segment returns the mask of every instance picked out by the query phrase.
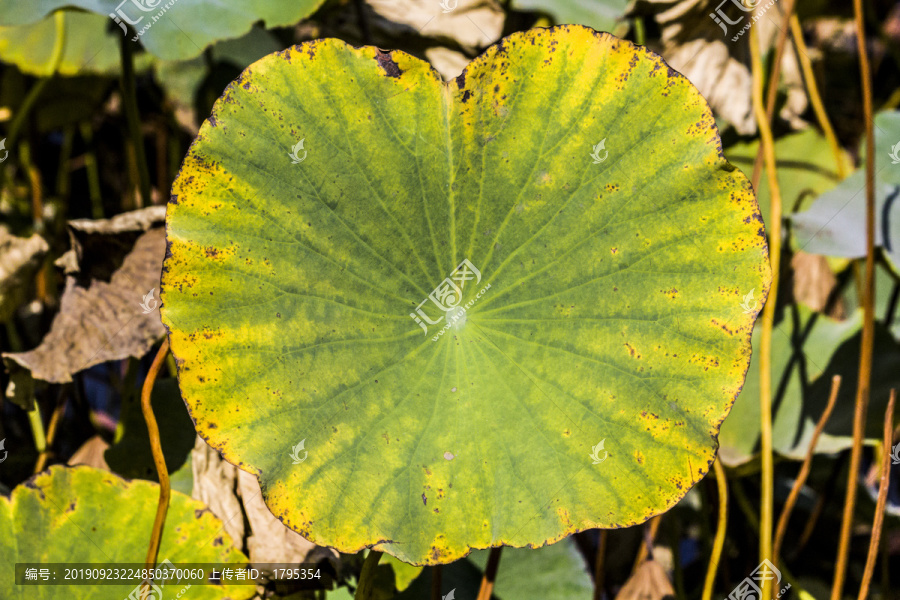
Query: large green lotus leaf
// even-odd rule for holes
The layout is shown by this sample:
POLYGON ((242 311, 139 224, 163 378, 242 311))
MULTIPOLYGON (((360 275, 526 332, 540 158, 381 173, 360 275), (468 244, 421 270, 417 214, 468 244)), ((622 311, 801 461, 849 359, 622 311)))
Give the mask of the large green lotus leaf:
MULTIPOLYGON (((80 598, 122 600, 134 590, 135 585, 101 585, 17 586, 14 577, 16 563, 144 563, 158 502, 159 485, 144 481, 126 481, 110 473, 87 466, 71 467, 54 466, 12 490, 9 498, 0 496, 0 596, 5 600, 32 598, 76 600, 80 598)), ((173 492, 159 551, 159 562, 167 559, 173 563, 246 564, 248 558, 233 548, 231 539, 222 531, 222 523, 204 504, 178 492, 173 492)), ((194 585, 186 597, 202 600, 246 599, 254 596, 255 586, 194 585)), ((162 586, 164 598, 174 597, 184 586, 162 586)))
MULTIPOLYGON (((149 52, 160 58, 171 60, 182 60, 198 56, 209 45, 219 40, 238 37, 248 32, 254 23, 261 20, 269 27, 275 27, 292 25, 312 14, 325 0, 31 0, 24 2, 17 0, 0 0, 0 25, 23 25, 34 23, 61 7, 75 7, 108 17, 113 14, 121 23, 131 23, 133 30, 128 33, 130 38, 145 28, 139 39, 149 52)), ((111 17, 108 22, 118 34, 126 35, 111 17)))
POLYGON ((404 53, 352 48, 337 40, 314 41, 261 59, 228 88, 187 155, 168 208, 168 254, 163 274, 163 317, 179 367, 179 383, 198 430, 226 459, 259 476, 267 504, 279 518, 311 540, 349 552, 372 545, 410 563, 429 564, 455 560, 475 547, 542 545, 583 529, 633 525, 670 508, 706 473, 715 455, 717 432, 744 380, 756 308, 745 312, 740 303, 751 290, 764 299, 770 280, 764 232, 747 178, 725 161, 709 107, 691 84, 650 51, 579 25, 517 33, 490 48, 447 84, 428 64, 404 53))

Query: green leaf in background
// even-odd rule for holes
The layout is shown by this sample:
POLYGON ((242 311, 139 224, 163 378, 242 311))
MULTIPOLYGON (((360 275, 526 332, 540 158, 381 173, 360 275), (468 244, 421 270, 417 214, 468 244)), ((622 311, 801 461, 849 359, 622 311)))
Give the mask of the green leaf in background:
POLYGON ((169 250, 162 282, 163 317, 179 367, 179 383, 199 433, 229 461, 259 476, 267 504, 277 517, 312 541, 351 553, 370 545, 416 565, 448 562, 491 545, 540 546, 584 529, 633 525, 670 508, 706 473, 715 455, 717 432, 744 380, 755 311, 740 307, 748 292, 765 299, 770 277, 763 229, 749 182, 723 159, 709 108, 693 86, 648 50, 581 26, 565 26, 513 34, 489 50, 446 84, 429 65, 404 53, 352 47, 334 39, 311 42, 259 60, 226 90, 191 148, 175 186, 167 217, 169 250))
MULTIPOLYGON (((841 374, 842 382, 838 404, 818 442, 816 453, 834 453, 852 447, 852 425, 862 319, 861 310, 857 310, 845 321, 836 321, 798 304, 789 308, 773 333, 773 390, 774 394, 773 445, 778 454, 800 461, 805 455, 814 429, 827 404, 833 375, 841 374)), ((746 383, 720 433, 720 455, 724 464, 733 467, 749 462, 759 450, 759 364, 753 360, 747 376, 746 383)), ((880 437, 884 411, 890 387, 896 385, 896 373, 900 372, 900 346, 879 323, 877 330, 873 367, 873 386, 866 435, 872 442, 880 437)), ((754 348, 759 342, 759 327, 755 328, 753 338, 754 348)))
MULTIPOLYGON (((844 180, 837 188, 818 197, 808 210, 791 215, 795 246, 808 252, 844 258, 858 258, 866 255, 866 207, 865 175, 864 168, 856 171, 844 180)), ((887 111, 875 116, 875 245, 883 247, 886 256, 896 272, 900 274, 900 111, 887 111)))
MULTIPOLYGON (((67 585, 34 587, 15 585, 15 564, 24 562, 63 563, 144 563, 158 501, 159 485, 144 481, 126 481, 113 474, 89 467, 66 467, 54 466, 13 490, 9 498, 0 497, 0 596, 5 600, 41 598, 61 599, 123 600, 134 589, 135 585, 67 585)), ((232 547, 232 541, 222 530, 222 524, 202 503, 173 491, 159 551, 159 562, 167 559, 174 563, 246 563, 247 558, 232 547)), ((190 588, 189 599, 204 600, 244 599, 254 596, 255 586, 196 585, 190 588)), ((164 598, 174 597, 182 586, 164 587, 164 598)))
MULTIPOLYGON (((187 60, 156 60, 153 65, 155 77, 165 91, 167 99, 178 111, 190 111, 191 116, 189 120, 195 131, 193 112, 198 93, 204 81, 223 64, 242 70, 263 56, 282 49, 282 45, 272 33, 259 27, 253 27, 247 34, 239 38, 220 41, 213 45, 207 55, 187 60)), ((226 81, 218 88, 214 97, 209 100, 210 106, 228 82, 226 81)), ((196 119, 198 126, 200 119, 196 119)))
MULTIPOLYGON (((119 428, 116 441, 104 454, 106 462, 114 472, 124 477, 145 479, 158 482, 158 475, 153 459, 147 427, 140 405, 140 389, 123 400, 119 428)), ((178 390, 177 382, 173 379, 156 381, 151 396, 151 400, 160 431, 160 441, 169 473, 174 473, 183 466, 194 445, 195 436, 193 424, 178 390)))
MULTIPOLYGON (((119 38, 122 31, 110 31, 110 17, 68 9, 65 13, 66 42, 62 59, 57 72, 63 76, 86 75, 110 75, 117 76, 120 71, 119 38)), ((22 71, 30 75, 45 77, 51 75, 50 60, 56 37, 56 28, 53 17, 49 16, 33 24, 0 27, 0 60, 14 64, 22 71)), ((151 55, 143 54, 136 57, 136 70, 141 71, 148 67, 152 59, 151 55)))
POLYGON ((411 583, 419 576, 423 569, 422 567, 417 567, 401 561, 390 555, 385 555, 381 560, 381 564, 388 564, 393 570, 395 578, 395 586, 398 591, 403 591, 408 588, 411 583))
POLYGON ((593 28, 598 31, 612 32, 618 22, 622 17, 628 4, 628 0, 513 0, 512 6, 516 9, 543 12, 552 16, 556 24, 578 24, 593 28))
MULTIPOLYGON (((536 549, 514 548, 504 548, 492 596, 493 600, 588 600, 592 597, 593 585, 589 570, 573 539, 568 538, 557 543, 536 549)), ((476 551, 463 560, 444 566, 442 573, 442 595, 446 595, 453 589, 456 600, 476 598, 490 551, 476 551)), ((432 583, 432 571, 426 569, 410 586, 405 592, 398 595, 396 600, 416 600, 429 597, 432 583)))
MULTIPOLYGON (((26 25, 34 23, 61 7, 75 7, 101 15, 108 19, 116 35, 126 35, 109 15, 113 14, 121 23, 132 23, 128 38, 150 25, 138 39, 151 54, 163 59, 182 60, 198 56, 209 45, 219 40, 239 37, 248 32, 255 22, 262 20, 268 28, 293 25, 312 14, 324 0, 31 0, 27 2, 16 0, 0 0, 0 25, 26 25)), ((117 50, 112 56, 118 58, 117 50)))
MULTIPOLYGON (((860 331, 861 321, 859 312, 846 321, 836 321, 800 305, 791 307, 775 328, 772 339, 773 405, 773 447, 779 454, 803 458, 816 422, 803 421, 804 391, 812 381, 821 375, 838 346, 860 331)), ((745 384, 720 432, 719 440, 721 445, 719 455, 725 465, 733 467, 750 461, 759 449, 759 363, 753 360, 748 372, 745 384)), ((760 325, 754 329, 753 340, 754 349, 759 347, 760 325)), ((823 451, 824 447, 821 441, 818 448, 823 451)))

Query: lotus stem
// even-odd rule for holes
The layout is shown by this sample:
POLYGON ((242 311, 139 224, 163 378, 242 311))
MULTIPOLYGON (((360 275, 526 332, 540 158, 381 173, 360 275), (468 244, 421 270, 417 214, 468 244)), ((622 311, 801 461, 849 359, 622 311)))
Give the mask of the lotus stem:
MULTIPOLYGON (((774 476, 772 433, 772 339, 779 285, 782 241, 782 205, 779 184, 777 178, 773 136, 768 122, 763 104, 763 79, 757 28, 750 28, 750 46, 753 88, 752 100, 759 128, 771 200, 771 210, 769 228, 770 259, 772 274, 772 281, 763 313, 760 343, 760 380, 761 488, 759 533, 760 541, 760 561, 772 559, 773 504, 774 476)), ((772 592, 772 581, 767 579, 763 581, 761 599, 768 600, 772 592)))
POLYGON ((841 379, 840 375, 835 375, 832 380, 832 386, 827 405, 815 428, 803 463, 789 495, 785 503, 777 525, 773 547, 773 555, 775 564, 779 564, 782 544, 791 513, 802 488, 805 484, 811 469, 811 464, 819 438, 834 408, 840 387, 841 379))
POLYGON ((594 589, 593 600, 602 600, 605 586, 605 557, 608 538, 608 530, 604 529, 599 529, 597 553, 595 558, 594 589))
POLYGON ((83 121, 79 126, 79 131, 83 141, 89 148, 85 151, 84 158, 84 166, 88 182, 88 188, 92 209, 92 216, 95 220, 104 218, 104 210, 101 192, 99 173, 97 165, 96 155, 90 147, 93 141, 93 133, 89 121, 83 121))
POLYGON ((121 73, 120 83, 124 112, 134 151, 134 160, 137 170, 138 188, 141 199, 141 207, 151 204, 151 187, 143 141, 139 111, 137 105, 133 50, 130 39, 123 35, 120 41, 121 73))
POLYGON ((876 506, 866 564, 859 593, 858 600, 865 600, 868 596, 869 588, 877 558, 881 535, 890 480, 891 462, 892 427, 896 393, 892 388, 885 414, 882 453, 881 472, 877 502, 876 506))
POLYGON ((369 600, 373 598, 376 570, 383 553, 373 550, 369 550, 363 564, 359 579, 359 583, 354 596, 355 600, 369 600))
POLYGON ((168 472, 161 446, 158 426, 151 404, 151 394, 155 381, 169 349, 169 340, 165 338, 155 357, 144 382, 141 395, 141 407, 147 426, 154 462, 157 470, 160 486, 158 505, 146 559, 147 568, 153 568, 156 564, 170 498, 171 491, 168 472))
POLYGON ((632 570, 633 575, 644 560, 648 558, 652 561, 652 545, 660 525, 662 515, 658 515, 645 524, 644 529, 644 538, 643 542, 639 548, 632 570))
POLYGON ((432 600, 442 600, 442 564, 437 564, 432 569, 432 600))
MULTIPOLYGON (((789 27, 789 21, 794 12, 795 0, 786 0, 784 4, 785 10, 779 30, 772 67, 766 93, 765 113, 766 125, 771 128, 777 94, 778 83, 780 78, 781 68, 789 27)), ((758 189, 758 185, 762 168, 764 148, 761 143, 755 159, 753 175, 751 180, 754 190, 758 189)))
POLYGON ((865 271, 862 299, 863 321, 853 438, 843 518, 841 526, 839 550, 830 600, 840 600, 846 573, 847 560, 857 487, 857 477, 860 463, 869 397, 874 339, 874 272, 875 262, 874 239, 875 234, 874 161, 874 145, 871 78, 867 53, 862 0, 853 0, 860 68, 866 143, 866 248, 865 271))
POLYGON ((40 453, 34 469, 35 474, 40 473, 45 467, 51 453, 50 449, 53 445, 58 428, 59 423, 65 410, 66 404, 65 388, 61 389, 56 408, 54 410, 47 430, 45 447, 44 451, 40 453))
POLYGON ((503 546, 491 548, 487 564, 477 598, 477 600, 490 600, 493 591, 502 551, 503 546))
POLYGON ((806 86, 807 93, 819 125, 834 155, 838 176, 842 181, 847 175, 847 169, 840 145, 829 119, 819 92, 807 47, 803 38, 803 33, 798 17, 794 13, 790 19, 790 25, 792 37, 797 52, 796 52, 806 86))
POLYGON ((702 594, 702 600, 712 600, 715 579, 718 569, 724 545, 727 527, 728 507, 728 492, 726 474, 718 456, 713 465, 715 473, 719 499, 718 523, 710 560, 707 571, 702 594))

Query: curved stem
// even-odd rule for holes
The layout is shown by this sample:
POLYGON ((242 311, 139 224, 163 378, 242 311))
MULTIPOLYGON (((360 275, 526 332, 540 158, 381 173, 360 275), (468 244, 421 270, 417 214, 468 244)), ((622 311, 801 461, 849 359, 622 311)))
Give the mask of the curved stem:
POLYGON ((776 528, 775 540, 773 546, 773 555, 776 566, 780 559, 781 549, 784 537, 791 513, 802 488, 805 484, 811 469, 811 463, 818 440, 834 408, 840 387, 841 379, 840 375, 834 375, 832 382, 832 386, 827 405, 815 428, 810 441, 806 456, 790 493, 786 500, 776 528))
POLYGON ((805 83, 808 96, 820 127, 834 155, 838 176, 842 181, 847 175, 847 169, 841 148, 836 135, 826 112, 819 92, 811 62, 798 17, 794 13, 790 20, 791 33, 805 83))
POLYGON ((368 600, 373 597, 375 578, 378 563, 381 558, 383 553, 370 549, 364 561, 360 575, 359 582, 354 598, 357 600, 368 600))
MULTIPOLYGON (((763 106, 762 67, 758 41, 757 28, 750 28, 750 43, 753 89, 753 105, 758 123, 771 200, 771 211, 769 227, 770 258, 772 274, 772 281, 763 315, 760 344, 760 384, 761 486, 759 536, 760 540, 760 561, 772 559, 773 500, 774 476, 772 433, 772 336, 774 325, 780 274, 782 235, 781 227, 782 211, 780 190, 777 178, 773 137, 763 106)), ((772 581, 767 579, 762 582, 761 600, 767 600, 771 597, 772 581)))
POLYGON ((489 600, 492 594, 500 561, 503 546, 491 548, 489 557, 477 598, 477 600, 489 600))
POLYGON ((896 397, 896 391, 892 388, 885 414, 883 439, 881 473, 876 507, 865 569, 859 593, 858 600, 865 600, 868 596, 869 588, 878 552, 884 517, 886 503, 890 481, 891 461, 892 428, 894 408, 896 397))
POLYGON ((702 596, 702 600, 712 600, 715 578, 724 545, 727 526, 728 504, 728 496, 726 474, 718 457, 713 466, 715 471, 719 500, 718 524, 704 585, 702 596))
POLYGON ((147 426, 154 461, 159 477, 160 489, 158 505, 146 561, 148 568, 154 567, 157 561, 160 543, 167 513, 171 492, 168 472, 161 446, 158 427, 151 404, 151 394, 156 378, 169 350, 169 341, 166 337, 154 359, 143 385, 141 396, 141 407, 147 426))
POLYGON ((853 0, 860 68, 866 139, 866 251, 865 272, 862 298, 863 314, 863 323, 854 424, 854 441, 851 454, 844 511, 841 529, 839 550, 831 594, 831 600, 839 600, 843 590, 857 487, 857 478, 860 463, 869 397, 874 339, 874 270, 875 262, 874 245, 875 223, 874 170, 874 146, 871 77, 867 53, 862 0, 853 0))

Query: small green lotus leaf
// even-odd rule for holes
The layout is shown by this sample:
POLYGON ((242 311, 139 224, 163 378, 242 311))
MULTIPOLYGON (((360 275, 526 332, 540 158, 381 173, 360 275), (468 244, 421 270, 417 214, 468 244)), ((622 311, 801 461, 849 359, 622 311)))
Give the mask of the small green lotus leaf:
MULTIPOLYGON (((0 596, 5 600, 40 598, 74 600, 123 600, 134 590, 135 585, 52 585, 32 586, 15 584, 15 563, 95 563, 113 569, 119 563, 142 564, 145 560, 158 503, 159 485, 145 481, 126 481, 113 474, 87 466, 71 467, 54 466, 12 490, 9 498, 0 496, 0 596)), ((222 522, 212 514, 204 504, 178 492, 173 492, 159 551, 159 564, 167 559, 174 564, 184 563, 247 564, 247 557, 233 548, 232 541, 222 530, 222 522)), ((193 585, 188 597, 203 600, 245 599, 254 596, 255 586, 193 585)), ((169 595, 170 585, 162 586, 165 597, 173 597, 184 586, 175 584, 169 595)), ((66 575, 61 567, 54 572, 58 581, 66 575)))
POLYGON ((351 47, 337 40, 313 41, 257 61, 225 91, 185 159, 168 208, 168 251, 162 283, 162 314, 179 368, 179 383, 199 433, 228 460, 259 477, 268 507, 288 525, 314 541, 349 553, 370 545, 416 565, 453 561, 477 547, 542 545, 586 528, 631 526, 672 507, 707 471, 716 451, 718 430, 742 384, 748 364, 752 324, 766 296, 770 278, 764 228, 747 178, 724 160, 712 115, 697 90, 656 55, 622 40, 577 25, 514 34, 489 49, 447 84, 427 64, 404 53, 351 47), (752 290, 759 300, 747 309, 741 301, 752 290))

